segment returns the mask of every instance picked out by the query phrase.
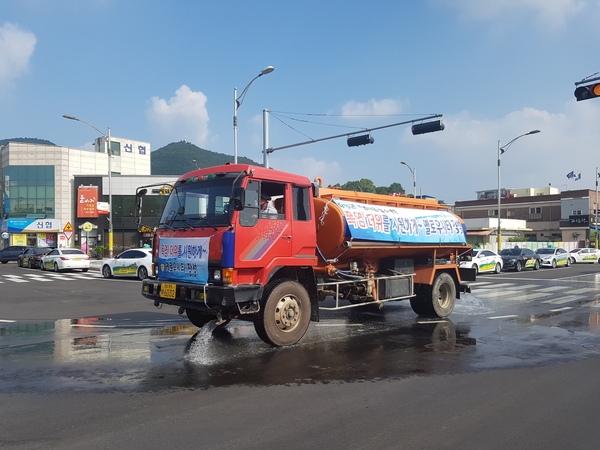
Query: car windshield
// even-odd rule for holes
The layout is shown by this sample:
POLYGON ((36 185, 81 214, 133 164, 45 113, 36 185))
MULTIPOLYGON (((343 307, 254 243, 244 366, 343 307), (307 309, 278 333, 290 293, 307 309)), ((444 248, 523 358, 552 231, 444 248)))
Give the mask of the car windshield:
POLYGON ((505 249, 501 250, 500 255, 503 256, 517 256, 521 254, 521 249, 516 249, 512 248, 514 249, 505 249))
POLYGON ((555 249, 547 248, 541 248, 536 251, 539 254, 553 254, 555 253, 555 249))

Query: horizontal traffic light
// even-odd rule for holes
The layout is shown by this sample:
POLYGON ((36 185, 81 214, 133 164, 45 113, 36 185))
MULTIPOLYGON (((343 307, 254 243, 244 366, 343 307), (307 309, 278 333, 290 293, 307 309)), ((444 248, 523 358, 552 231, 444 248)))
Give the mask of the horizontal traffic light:
POLYGON ((418 135, 427 133, 440 131, 444 130, 445 126, 441 120, 432 121, 424 123, 416 124, 412 126, 412 135, 418 135))
POLYGON ((365 134, 367 135, 353 136, 348 138, 347 141, 347 145, 350 147, 363 145, 370 144, 374 143, 374 138, 369 134, 365 134))
POLYGON ((575 89, 574 94, 577 101, 580 101, 598 97, 600 97, 600 83, 595 83, 585 86, 579 86, 575 89))

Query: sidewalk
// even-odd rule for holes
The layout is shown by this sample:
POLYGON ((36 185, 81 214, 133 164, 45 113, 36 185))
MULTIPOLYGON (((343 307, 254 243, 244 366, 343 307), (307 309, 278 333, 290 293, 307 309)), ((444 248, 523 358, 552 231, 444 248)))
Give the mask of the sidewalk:
POLYGON ((100 271, 104 260, 90 259, 90 270, 100 271))

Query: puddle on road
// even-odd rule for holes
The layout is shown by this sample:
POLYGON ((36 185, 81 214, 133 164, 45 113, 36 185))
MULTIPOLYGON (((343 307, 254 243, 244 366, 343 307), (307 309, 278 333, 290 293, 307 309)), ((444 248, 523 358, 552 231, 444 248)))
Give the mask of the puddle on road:
POLYGON ((1 324, 0 329, 0 392, 113 391, 140 391, 170 389, 203 389, 236 385, 284 385, 305 383, 360 382, 424 375, 450 374, 496 368, 544 364, 561 359, 580 358, 599 353, 600 315, 598 308, 545 315, 540 313, 535 319, 490 321, 486 317, 488 309, 477 297, 469 295, 460 300, 451 320, 422 320, 416 317, 406 304, 389 305, 381 312, 354 310, 346 314, 324 313, 322 322, 312 323, 306 336, 298 345, 284 348, 271 348, 258 339, 251 323, 234 321, 220 329, 210 324, 199 330, 177 315, 164 313, 19 324, 1 324))

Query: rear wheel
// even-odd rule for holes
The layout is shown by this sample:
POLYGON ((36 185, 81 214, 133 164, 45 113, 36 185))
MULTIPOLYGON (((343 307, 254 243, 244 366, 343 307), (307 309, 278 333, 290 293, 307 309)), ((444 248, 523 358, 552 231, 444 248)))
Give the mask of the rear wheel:
POLYGON ((31 269, 33 268, 32 260, 30 259, 29 258, 28 264, 28 268, 31 269))
POLYGON ((538 270, 540 267, 540 261, 538 260, 536 260, 534 264, 533 270, 538 270))
POLYGON ((274 346, 284 346, 296 344, 305 334, 309 326, 311 311, 310 298, 304 287, 297 282, 291 280, 287 280, 266 288, 261 303, 261 311, 255 315, 254 326, 259 337, 265 342, 274 346))
POLYGON ((496 263, 495 270, 494 272, 497 274, 501 273, 502 268, 500 263, 496 263))
POLYGON ((570 259, 568 257, 565 265, 567 266, 565 267, 570 267, 571 263, 570 259))
POLYGON ((102 268, 102 274, 104 278, 112 278, 113 276, 110 268, 108 265, 104 265, 102 268))
POLYGON ((148 271, 145 266, 140 266, 140 267, 138 270, 138 271, 137 275, 140 280, 144 280, 144 279, 148 278, 148 271))
POLYGON ((446 273, 439 273, 435 279, 433 285, 429 286, 425 285, 421 286, 416 297, 410 298, 411 307, 416 314, 423 316, 433 316, 441 318, 448 317, 452 312, 454 308, 456 296, 456 286, 452 277, 446 273))
POLYGON ((55 261, 54 266, 54 272, 58 272, 60 271, 57 263, 55 261))

